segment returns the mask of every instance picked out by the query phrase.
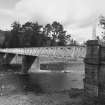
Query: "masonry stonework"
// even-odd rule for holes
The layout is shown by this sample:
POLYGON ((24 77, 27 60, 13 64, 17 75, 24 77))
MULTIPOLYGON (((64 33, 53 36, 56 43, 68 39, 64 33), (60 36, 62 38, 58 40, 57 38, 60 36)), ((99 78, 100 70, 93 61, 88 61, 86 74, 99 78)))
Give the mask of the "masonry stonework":
POLYGON ((86 104, 88 103, 89 105, 91 101, 91 104, 96 104, 98 102, 105 103, 104 99, 105 97, 105 45, 100 42, 97 40, 89 40, 91 41, 87 41, 87 51, 86 56, 84 60, 85 64, 85 72, 84 87, 85 100, 86 104))

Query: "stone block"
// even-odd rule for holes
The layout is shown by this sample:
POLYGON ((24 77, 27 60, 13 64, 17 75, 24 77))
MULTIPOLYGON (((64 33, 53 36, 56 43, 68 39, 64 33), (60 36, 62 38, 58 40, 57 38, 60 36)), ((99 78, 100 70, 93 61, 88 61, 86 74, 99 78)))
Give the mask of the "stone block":
POLYGON ((84 63, 96 65, 99 65, 101 61, 100 62, 99 58, 84 58, 84 63))
MULTIPOLYGON (((102 84, 105 85, 105 65, 100 65, 99 76, 99 80, 102 87, 102 84)), ((105 86, 104 87, 105 89, 105 86)))
POLYGON ((87 49, 86 58, 99 58, 100 54, 99 56, 99 50, 100 50, 99 46, 87 46, 87 49))
POLYGON ((86 78, 85 77, 84 82, 91 85, 95 85, 98 86, 98 81, 95 79, 86 78))
POLYGON ((86 44, 88 46, 99 46, 100 42, 97 40, 88 40, 86 44))
POLYGON ((91 71, 97 71, 99 66, 100 65, 97 65, 85 63, 85 69, 91 71))
POLYGON ((97 85, 87 84, 89 83, 84 83, 85 95, 85 96, 89 97, 93 97, 98 96, 98 86, 97 85))
POLYGON ((101 60, 102 63, 105 64, 105 47, 103 47, 101 46, 100 56, 101 60))

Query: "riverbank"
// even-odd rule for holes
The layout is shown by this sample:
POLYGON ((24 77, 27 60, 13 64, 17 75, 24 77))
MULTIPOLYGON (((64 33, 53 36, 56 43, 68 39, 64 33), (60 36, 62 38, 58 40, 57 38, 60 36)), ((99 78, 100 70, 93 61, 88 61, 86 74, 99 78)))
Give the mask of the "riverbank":
MULTIPOLYGON (((7 69, 8 67, 1 69, 0 80, 1 81, 0 84, 0 105, 81 105, 81 99, 82 101, 81 93, 78 89, 83 89, 83 68, 84 68, 83 64, 76 62, 78 63, 75 63, 73 62, 67 65, 66 64, 66 69, 62 71, 70 71, 68 72, 62 72, 58 70, 57 73, 55 70, 51 72, 50 70, 47 72, 40 72, 35 69, 34 65, 30 68, 33 69, 33 72, 29 72, 29 73, 30 74, 26 75, 19 74, 19 71, 21 71, 20 67, 18 68, 16 67, 17 65, 12 66, 12 70, 10 65, 9 69, 7 69), (77 88, 78 88, 77 91, 74 90, 77 88), (75 93, 76 91, 78 93, 75 93), (71 88, 76 88, 74 89, 71 88)), ((44 58, 41 62, 41 64, 48 63, 50 63, 46 60, 48 62, 44 62, 44 58)), ((51 60, 50 58, 49 62, 51 60)))
POLYGON ((80 90, 83 89, 83 85, 82 78, 81 74, 76 72, 77 73, 71 73, 53 72, 40 72, 24 75, 16 73, 10 71, 8 72, 2 72, 0 75, 0 105, 80 105, 82 99, 81 96, 81 91, 80 93, 79 89, 72 89, 75 88, 80 88, 80 90))
POLYGON ((81 105, 82 101, 81 92, 77 90, 77 91, 81 93, 79 94, 75 93, 75 91, 71 90, 71 92, 66 91, 55 93, 36 93, 32 92, 22 93, 14 94, 6 96, 1 96, 0 99, 0 105, 81 105), (73 96, 72 95, 75 94, 75 96, 73 96), (70 97, 70 95, 72 96, 72 97, 70 97))

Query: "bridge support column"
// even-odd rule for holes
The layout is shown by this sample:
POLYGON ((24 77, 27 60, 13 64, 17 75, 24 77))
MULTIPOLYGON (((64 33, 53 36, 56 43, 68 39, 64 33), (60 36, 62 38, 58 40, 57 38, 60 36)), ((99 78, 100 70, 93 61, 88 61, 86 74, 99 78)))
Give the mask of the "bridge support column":
POLYGON ((38 56, 36 56, 35 60, 33 62, 33 64, 32 64, 30 69, 29 72, 36 72, 40 70, 40 61, 38 56))
MULTIPOLYGON (((24 74, 28 73, 28 72, 32 65, 35 59, 37 59, 37 56, 25 56, 27 55, 23 56, 22 63, 22 73, 26 73, 24 74)), ((35 65, 39 66, 37 64, 35 65)), ((39 62, 35 62, 37 63, 39 62)))
POLYGON ((3 60, 3 64, 5 64, 6 65, 11 63, 9 62, 11 62, 15 55, 16 54, 8 54, 8 53, 4 55, 3 60))
POLYGON ((91 40, 87 42, 87 52, 85 60, 84 59, 85 65, 85 72, 84 87, 84 91, 85 95, 84 102, 86 105, 95 105, 97 103, 101 104, 105 104, 105 99, 104 101, 105 97, 105 45, 103 45, 97 40, 91 40))

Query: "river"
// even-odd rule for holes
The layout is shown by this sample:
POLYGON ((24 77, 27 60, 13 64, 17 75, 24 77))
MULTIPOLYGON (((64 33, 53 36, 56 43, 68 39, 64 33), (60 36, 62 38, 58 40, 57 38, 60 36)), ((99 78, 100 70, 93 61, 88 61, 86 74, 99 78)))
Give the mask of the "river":
POLYGON ((71 63, 73 64, 68 64, 65 69, 66 70, 60 71, 53 71, 53 72, 49 70, 41 70, 39 71, 34 68, 32 68, 34 72, 29 72, 29 74, 27 75, 23 75, 18 73, 10 72, 5 72, 0 74, 0 91, 4 93, 4 94, 8 94, 10 92, 18 91, 31 90, 46 92, 54 92, 66 90, 70 90, 72 88, 77 88, 82 89, 84 86, 83 87, 84 70, 84 64, 82 63, 71 63))

